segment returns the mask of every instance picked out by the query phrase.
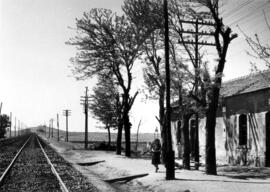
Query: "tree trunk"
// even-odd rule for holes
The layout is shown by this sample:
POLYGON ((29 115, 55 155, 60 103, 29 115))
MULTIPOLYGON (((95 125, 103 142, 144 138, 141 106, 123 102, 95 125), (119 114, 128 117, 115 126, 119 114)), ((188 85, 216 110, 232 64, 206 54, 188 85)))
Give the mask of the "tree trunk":
POLYGON ((178 120, 177 131, 178 135, 176 136, 178 136, 177 141, 178 141, 177 145, 178 143, 178 157, 181 158, 183 154, 182 153, 184 140, 183 142, 183 133, 180 133, 184 130, 182 129, 183 123, 182 124, 183 120, 183 111, 185 111, 181 109, 183 109, 183 105, 182 88, 182 83, 180 77, 178 77, 178 110, 179 116, 178 114, 179 119, 178 120), (182 134, 182 137, 181 136, 182 134))
POLYGON ((182 155, 183 151, 182 153, 183 149, 183 141, 182 134, 183 136, 182 131, 182 125, 181 125, 182 123, 181 122, 183 121, 179 120, 178 119, 177 126, 177 133, 176 131, 177 135, 177 143, 178 149, 177 147, 178 153, 178 158, 181 159, 183 154, 182 155))
POLYGON ((124 113, 124 120, 123 118, 124 122, 125 138, 125 144, 126 142, 125 151, 125 156, 130 157, 131 155, 130 137, 130 128, 131 128, 129 120, 128 112, 127 111, 125 115, 124 113))
POLYGON ((195 138, 194 149, 194 153, 195 169, 198 170, 199 170, 200 157, 199 142, 199 117, 197 112, 195 115, 195 138))
POLYGON ((213 93, 213 97, 212 95, 211 101, 208 108, 207 107, 206 116, 206 147, 205 151, 206 157, 205 164, 206 162, 206 174, 215 175, 217 174, 216 167, 216 158, 215 139, 215 135, 216 117, 216 113, 218 105, 219 95, 219 88, 215 87, 213 89, 212 87, 213 93))
MULTIPOLYGON (((164 105, 165 95, 165 88, 163 85, 161 88, 160 86, 159 93, 159 120, 160 128, 161 138, 161 142, 162 146, 164 146, 163 144, 165 140, 164 121, 165 123, 165 109, 164 105)), ((161 155, 161 159, 162 163, 164 163, 165 157, 165 149, 166 148, 162 147, 161 155)))
POLYGON ((183 137, 183 168, 186 169, 190 170, 190 147, 189 130, 189 123, 190 115, 185 115, 181 116, 183 117, 182 123, 183 122, 182 127, 183 135, 182 133, 183 137))
POLYGON ((111 144, 111 139, 110 126, 107 126, 108 134, 108 148, 110 148, 111 144))
POLYGON ((116 149, 116 153, 117 155, 121 155, 122 147, 121 145, 122 141, 122 130, 123 128, 122 123, 119 123, 118 126, 117 138, 116 149))

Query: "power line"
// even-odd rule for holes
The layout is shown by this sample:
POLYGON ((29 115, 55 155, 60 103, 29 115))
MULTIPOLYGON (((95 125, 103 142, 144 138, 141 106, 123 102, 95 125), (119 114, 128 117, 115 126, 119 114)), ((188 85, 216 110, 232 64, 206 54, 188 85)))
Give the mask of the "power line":
POLYGON ((223 15, 221 16, 226 17, 231 16, 239 11, 244 8, 252 2, 255 0, 247 0, 247 1, 242 3, 238 6, 237 6, 234 8, 230 10, 230 11, 223 15))
POLYGON ((251 6, 246 13, 242 14, 242 16, 241 16, 237 19, 233 21, 231 21, 233 22, 228 25, 231 26, 244 20, 248 19, 255 14, 258 14, 258 10, 263 8, 265 5, 270 4, 266 2, 258 6, 251 6))

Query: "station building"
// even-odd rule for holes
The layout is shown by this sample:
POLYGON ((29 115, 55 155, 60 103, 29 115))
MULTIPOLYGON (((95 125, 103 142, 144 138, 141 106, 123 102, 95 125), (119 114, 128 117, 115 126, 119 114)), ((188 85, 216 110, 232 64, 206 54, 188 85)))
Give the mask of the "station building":
MULTIPOLYGON (((235 79, 230 81, 224 82, 221 89, 221 99, 216 118, 216 150, 217 162, 220 162, 233 165, 245 165, 262 167, 263 166, 270 166, 270 70, 265 71, 235 79)), ((179 123, 176 116, 173 114, 172 123, 172 133, 173 147, 176 153, 177 157, 181 143, 181 136, 179 133, 179 123)), ((200 154, 204 157, 205 151, 205 118, 201 118, 199 121, 199 134, 200 154)), ((190 131, 191 153, 194 140, 192 133, 193 128, 195 125, 195 120, 191 118, 189 123, 190 131)))

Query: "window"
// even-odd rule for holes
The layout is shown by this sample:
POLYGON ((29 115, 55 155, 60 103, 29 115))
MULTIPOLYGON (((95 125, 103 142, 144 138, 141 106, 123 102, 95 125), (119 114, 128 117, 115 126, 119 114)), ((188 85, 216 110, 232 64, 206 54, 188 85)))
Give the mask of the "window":
POLYGON ((177 124, 177 143, 181 142, 181 121, 178 121, 177 124))
POLYGON ((247 145, 247 115, 243 114, 239 116, 239 145, 247 145))

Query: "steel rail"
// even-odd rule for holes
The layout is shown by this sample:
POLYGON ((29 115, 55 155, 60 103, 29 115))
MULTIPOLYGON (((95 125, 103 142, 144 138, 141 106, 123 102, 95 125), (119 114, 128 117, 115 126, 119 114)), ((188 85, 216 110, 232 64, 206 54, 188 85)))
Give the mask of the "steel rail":
POLYGON ((14 164, 16 160, 22 151, 25 147, 29 140, 30 140, 31 136, 29 136, 29 137, 22 147, 20 149, 9 165, 5 171, 0 178, 0 186, 2 185, 5 178, 8 173, 14 164))
POLYGON ((69 192, 66 186, 59 175, 51 162, 43 148, 42 145, 41 145, 39 140, 37 136, 36 136, 38 143, 43 153, 46 158, 47 161, 50 166, 53 173, 56 177, 57 178, 60 185, 62 191, 65 192, 69 192))

